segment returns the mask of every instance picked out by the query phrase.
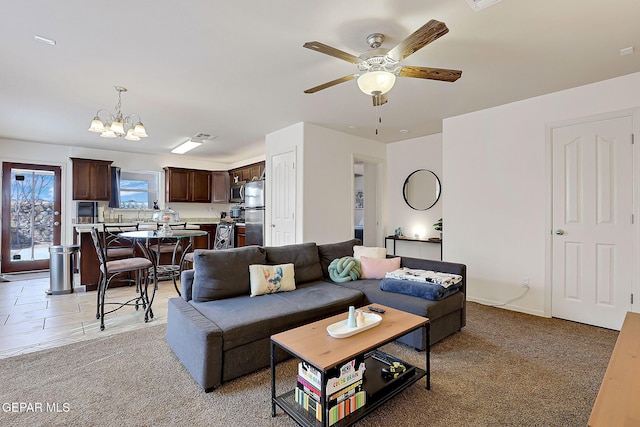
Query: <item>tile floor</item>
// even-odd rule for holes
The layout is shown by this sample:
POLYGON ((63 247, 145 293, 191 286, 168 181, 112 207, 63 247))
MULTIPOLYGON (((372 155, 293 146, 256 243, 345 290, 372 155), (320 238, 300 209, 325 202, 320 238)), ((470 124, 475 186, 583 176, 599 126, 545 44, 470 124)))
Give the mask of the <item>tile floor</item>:
MULTIPOLYGON (((153 303, 154 318, 148 323, 144 323, 144 311, 127 306, 105 316, 105 331, 100 331, 99 322, 96 318, 96 291, 86 292, 82 291, 61 295, 47 295, 45 291, 49 289, 49 277, 48 273, 21 275, 7 275, 11 282, 0 282, 0 358, 4 358, 80 341, 106 336, 166 322, 167 310, 167 299, 177 296, 172 281, 161 281, 153 303)), ((107 292, 107 298, 116 301, 126 301, 134 295, 135 289, 131 287, 110 288, 107 292)))

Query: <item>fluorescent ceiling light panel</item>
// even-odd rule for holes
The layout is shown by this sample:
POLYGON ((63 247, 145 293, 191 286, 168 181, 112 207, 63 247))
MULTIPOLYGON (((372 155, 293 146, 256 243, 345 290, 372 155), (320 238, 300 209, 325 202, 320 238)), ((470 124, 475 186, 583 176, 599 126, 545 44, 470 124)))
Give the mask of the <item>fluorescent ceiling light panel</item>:
POLYGON ((188 140, 183 143, 177 147, 170 151, 173 153, 178 154, 183 154, 203 144, 201 141, 192 140, 188 140))
POLYGON ((52 39, 48 38, 42 36, 34 35, 34 39, 39 42, 51 45, 56 45, 56 41, 52 39))
POLYGON ((502 0, 466 0, 469 5, 474 11, 478 12, 496 4, 497 3, 501 1, 502 0))

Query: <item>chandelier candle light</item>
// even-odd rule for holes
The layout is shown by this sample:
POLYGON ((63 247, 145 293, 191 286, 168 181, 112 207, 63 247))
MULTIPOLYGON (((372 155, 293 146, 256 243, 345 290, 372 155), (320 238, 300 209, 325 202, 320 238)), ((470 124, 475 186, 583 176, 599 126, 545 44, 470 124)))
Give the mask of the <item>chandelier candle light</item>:
POLYGON ((121 112, 121 96, 122 92, 127 92, 126 88, 118 86, 113 86, 118 93, 118 102, 115 107, 115 114, 103 109, 98 110, 88 130, 95 133, 100 133, 100 136, 106 138, 125 137, 125 139, 132 141, 139 141, 140 139, 148 136, 145 128, 141 121, 140 116, 133 113, 124 118, 121 112), (106 120, 102 120, 99 115, 102 111, 107 114, 106 120), (132 115, 138 116, 137 124, 134 125, 134 121, 132 115))

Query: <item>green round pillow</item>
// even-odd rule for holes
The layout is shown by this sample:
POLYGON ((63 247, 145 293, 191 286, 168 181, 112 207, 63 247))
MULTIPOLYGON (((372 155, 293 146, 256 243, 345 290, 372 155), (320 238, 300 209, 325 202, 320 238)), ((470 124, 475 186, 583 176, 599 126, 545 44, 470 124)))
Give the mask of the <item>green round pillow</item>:
POLYGON ((341 283, 353 280, 358 280, 361 275, 361 269, 359 260, 358 260, 353 257, 348 256, 336 259, 335 259, 329 264, 328 270, 330 278, 335 282, 341 283))

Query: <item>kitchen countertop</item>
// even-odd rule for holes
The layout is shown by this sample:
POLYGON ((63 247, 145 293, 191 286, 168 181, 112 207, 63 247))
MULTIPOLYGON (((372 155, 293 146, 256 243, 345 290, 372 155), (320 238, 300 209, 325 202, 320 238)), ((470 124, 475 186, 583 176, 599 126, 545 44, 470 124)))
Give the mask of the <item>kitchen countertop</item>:
MULTIPOLYGON (((85 232, 89 232, 92 227, 101 227, 104 225, 120 226, 125 227, 138 225, 140 231, 149 230, 155 230, 157 227, 157 223, 148 221, 131 221, 127 222, 99 223, 79 223, 73 224, 77 232, 81 233, 85 232)), ((198 229, 200 225, 216 225, 221 222, 219 218, 200 219, 185 220, 187 223, 187 229, 198 229)), ((236 226, 245 226, 245 222, 236 222, 236 226)), ((180 221, 179 224, 181 224, 185 221, 180 221)))

